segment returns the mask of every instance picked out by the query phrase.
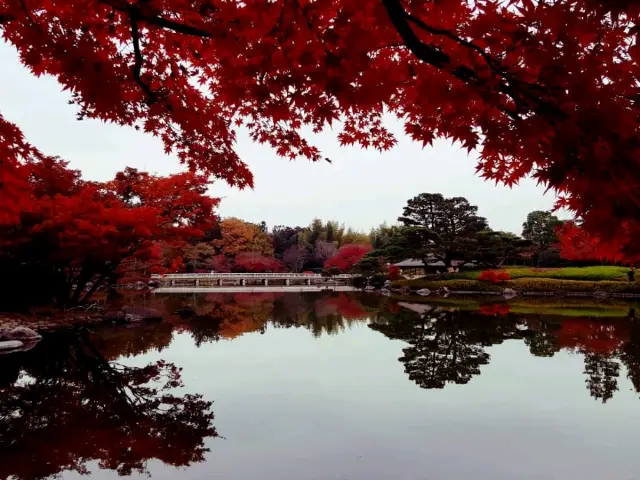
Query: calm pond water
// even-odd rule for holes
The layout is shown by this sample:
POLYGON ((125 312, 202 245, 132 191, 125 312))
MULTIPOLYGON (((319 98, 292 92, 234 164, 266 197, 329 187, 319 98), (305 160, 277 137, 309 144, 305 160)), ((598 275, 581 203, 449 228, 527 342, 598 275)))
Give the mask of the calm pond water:
POLYGON ((640 326, 633 305, 621 303, 588 305, 576 300, 561 306, 544 300, 487 305, 446 300, 432 305, 404 304, 384 297, 340 294, 264 294, 153 297, 138 301, 167 312, 164 323, 53 334, 27 353, 0 356, 0 478, 30 479, 51 477, 108 479, 126 475, 164 479, 285 480, 608 479, 640 479, 640 326))

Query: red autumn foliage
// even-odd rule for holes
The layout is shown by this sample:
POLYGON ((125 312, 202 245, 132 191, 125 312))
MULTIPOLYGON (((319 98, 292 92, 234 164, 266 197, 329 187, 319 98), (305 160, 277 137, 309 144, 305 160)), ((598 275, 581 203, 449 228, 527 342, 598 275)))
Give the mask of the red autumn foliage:
MULTIPOLYGON (((246 128, 255 141, 269 145, 281 156, 321 160, 321 152, 304 138, 303 131, 319 131, 340 121, 339 143, 386 150, 397 143, 383 122, 385 114, 400 118, 409 137, 427 146, 437 137, 446 137, 480 153, 477 169, 484 178, 514 185, 529 174, 563 196, 559 204, 577 213, 589 233, 607 240, 620 237, 623 249, 637 249, 640 232, 640 157, 638 85, 640 49, 635 39, 640 18, 639 2, 582 0, 488 2, 400 0, 246 0, 242 2, 92 0, 66 2, 46 0, 0 1, 0 26, 3 38, 19 52, 21 62, 36 75, 52 75, 69 92, 80 116, 138 128, 161 139, 168 153, 175 153, 190 169, 214 175, 240 187, 252 185, 251 174, 233 147, 239 127, 246 128)), ((39 153, 25 142, 18 129, 0 118, 1 223, 14 222, 20 212, 31 209, 23 196, 27 176, 19 166, 39 153)))
POLYGON ((231 273, 232 269, 232 264, 231 260, 227 257, 223 255, 217 255, 209 260, 209 265, 214 272, 219 273, 231 273))
POLYGON ((608 261, 614 263, 620 263, 633 266, 640 263, 640 252, 630 245, 631 239, 627 234, 624 228, 620 228, 617 238, 604 239, 590 234, 583 228, 577 225, 573 222, 566 222, 558 231, 558 245, 562 258, 575 261, 608 261))
POLYGON ((251 252, 247 253, 241 253, 235 257, 234 272, 251 273, 278 272, 285 271, 284 265, 278 260, 272 257, 266 257, 256 252, 251 252))
POLYGON ((502 271, 490 270, 485 270, 478 276, 478 280, 481 281, 490 282, 496 284, 504 283, 510 279, 509 273, 503 270, 502 271))
POLYGON ((370 245, 358 244, 349 244, 340 248, 335 256, 326 261, 324 267, 326 271, 333 268, 337 269, 343 273, 347 273, 351 271, 356 264, 368 253, 373 249, 370 245))
MULTIPOLYGON (((51 293, 62 307, 84 301, 107 280, 115 281, 121 274, 135 279, 136 272, 144 274, 161 271, 159 264, 161 253, 158 242, 178 243, 190 238, 201 236, 215 221, 214 209, 219 201, 206 195, 209 182, 204 177, 191 173, 183 173, 166 177, 157 177, 131 169, 119 173, 113 181, 102 183, 84 181, 77 171, 69 170, 65 162, 44 156, 19 167, 29 172, 23 198, 28 199, 29 208, 0 227, 0 266, 20 279, 21 272, 28 272, 47 280, 53 290, 51 293)), ((176 259, 173 269, 179 269, 180 259, 176 259)))
POLYGON ((393 281, 395 280, 399 280, 401 277, 401 273, 399 267, 398 267, 394 265, 390 265, 387 269, 387 275, 388 279, 393 281))

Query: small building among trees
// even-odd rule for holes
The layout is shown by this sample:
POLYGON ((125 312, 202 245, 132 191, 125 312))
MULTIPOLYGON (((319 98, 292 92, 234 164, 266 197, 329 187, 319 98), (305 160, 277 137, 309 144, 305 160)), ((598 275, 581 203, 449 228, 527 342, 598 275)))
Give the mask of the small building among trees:
POLYGON ((409 258, 394 264, 395 267, 399 268, 403 276, 420 276, 426 274, 444 273, 448 272, 457 271, 462 268, 474 268, 476 265, 472 262, 466 262, 462 260, 452 260, 451 267, 447 267, 443 261, 434 259, 432 262, 428 262, 426 266, 422 260, 413 258, 409 258))

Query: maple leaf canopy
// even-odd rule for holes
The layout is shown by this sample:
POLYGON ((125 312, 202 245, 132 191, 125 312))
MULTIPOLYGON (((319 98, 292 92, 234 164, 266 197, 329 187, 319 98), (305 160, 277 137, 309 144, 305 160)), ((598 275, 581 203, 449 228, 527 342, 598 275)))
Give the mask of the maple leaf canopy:
MULTIPOLYGON (((36 75, 52 75, 70 92, 80 116, 135 127, 161 138, 167 152, 176 154, 190 169, 202 171, 240 187, 252 186, 252 175, 233 147, 238 127, 245 127, 255 141, 271 146, 280 156, 321 160, 323 154, 302 135, 339 123, 337 137, 341 144, 389 150, 397 141, 383 123, 386 114, 400 118, 409 137, 427 146, 437 137, 449 138, 480 154, 477 169, 483 178, 512 185, 529 175, 560 195, 559 206, 568 208, 584 221, 584 229, 605 236, 617 236, 617 226, 624 224, 625 237, 636 243, 640 233, 640 145, 638 135, 638 3, 625 0, 515 0, 505 1, 435 0, 114 0, 0 0, 0 28, 3 38, 18 50, 22 63, 36 75)), ((3 215, 6 221, 16 209, 21 182, 7 166, 30 153, 18 130, 3 123, 1 140, 12 157, 2 162, 3 196, 16 199, 3 215)))

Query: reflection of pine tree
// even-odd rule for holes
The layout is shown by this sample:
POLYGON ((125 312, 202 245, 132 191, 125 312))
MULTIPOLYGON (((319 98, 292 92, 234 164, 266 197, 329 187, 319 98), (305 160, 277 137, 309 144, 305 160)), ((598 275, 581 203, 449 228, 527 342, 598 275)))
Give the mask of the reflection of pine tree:
POLYGON ((143 367, 131 367, 107 360, 84 333, 46 342, 21 356, 23 370, 28 376, 25 380, 0 388, 0 478, 33 479, 49 477, 71 469, 86 474, 86 462, 97 461, 100 467, 115 470, 122 476, 145 471, 148 460, 155 458, 173 466, 184 466, 204 460, 204 438, 217 436, 212 421, 211 403, 196 394, 176 395, 173 390, 181 385, 179 367, 162 361, 143 367))
POLYGON ((399 360, 405 365, 405 371, 413 381, 423 388, 443 388, 447 383, 466 384, 475 376, 480 374, 480 366, 489 363, 489 354, 485 352, 483 346, 492 344, 492 332, 482 324, 474 326, 468 313, 443 311, 436 314, 428 313, 421 316, 404 310, 397 314, 386 324, 374 324, 370 327, 379 331, 390 338, 403 340, 410 345, 402 350, 404 354, 399 360))
POLYGON ((600 354, 588 353, 584 354, 585 373, 588 377, 586 381, 589 390, 592 397, 600 400, 604 403, 613 397, 614 393, 618 390, 617 381, 619 376, 620 366, 617 360, 600 354))
POLYGON ((622 362, 627 369, 627 374, 629 379, 632 383, 636 391, 640 393, 640 321, 634 318, 631 323, 631 328, 629 334, 629 340, 621 347, 620 357, 622 362))

